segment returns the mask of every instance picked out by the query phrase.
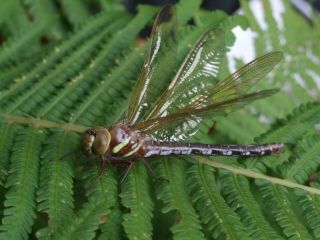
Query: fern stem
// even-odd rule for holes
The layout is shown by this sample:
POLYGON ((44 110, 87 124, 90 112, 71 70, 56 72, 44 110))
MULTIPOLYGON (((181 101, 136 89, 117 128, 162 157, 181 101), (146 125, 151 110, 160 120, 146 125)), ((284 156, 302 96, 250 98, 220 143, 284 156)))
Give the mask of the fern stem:
POLYGON ((288 180, 282 179, 275 177, 267 176, 263 174, 246 169, 238 167, 232 166, 219 162, 214 161, 200 156, 194 156, 195 159, 201 163, 203 163, 214 167, 220 169, 225 169, 235 174, 238 174, 246 176, 251 178, 265 180, 274 184, 280 185, 291 188, 297 188, 313 194, 319 194, 320 196, 320 190, 310 187, 295 183, 288 180))
POLYGON ((62 130, 69 132, 67 131, 79 132, 81 133, 87 129, 88 127, 72 124, 61 124, 54 122, 51 121, 28 117, 29 118, 24 117, 16 116, 5 114, 3 114, 3 116, 8 123, 11 124, 15 123, 25 125, 31 125, 35 127, 36 128, 57 128, 64 129, 62 130))

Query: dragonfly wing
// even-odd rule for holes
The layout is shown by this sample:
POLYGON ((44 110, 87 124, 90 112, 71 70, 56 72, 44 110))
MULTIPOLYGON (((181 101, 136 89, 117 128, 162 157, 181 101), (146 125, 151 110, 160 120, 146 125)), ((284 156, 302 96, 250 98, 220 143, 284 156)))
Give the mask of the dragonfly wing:
POLYGON ((276 51, 278 52, 271 52, 260 57, 250 62, 226 78, 222 81, 218 82, 213 88, 210 92, 209 98, 213 101, 220 101, 224 99, 236 97, 247 92, 259 81, 265 76, 279 63, 283 56, 282 52, 276 51))
POLYGON ((187 107, 173 114, 162 117, 147 120, 134 126, 138 130, 145 134, 151 135, 156 139, 164 141, 183 140, 189 137, 198 130, 198 126, 201 120, 209 116, 215 116, 215 117, 227 114, 237 110, 249 104, 254 101, 270 96, 278 92, 278 89, 271 89, 258 92, 241 95, 233 98, 218 102, 211 102, 211 103, 199 108, 187 107))
POLYGON ((185 107, 192 101, 193 101, 201 95, 205 89, 212 88, 216 82, 217 82, 221 64, 225 55, 226 50, 225 48, 224 33, 222 29, 215 29, 207 32, 200 37, 187 56, 180 68, 168 87, 155 103, 144 119, 145 120, 167 115, 185 107))
POLYGON ((252 101, 269 96, 275 92, 275 90, 269 90, 248 94, 244 94, 263 77, 275 67, 282 57, 282 52, 273 52, 265 55, 254 60, 226 78, 211 87, 210 86, 206 89, 202 89, 201 93, 193 97, 193 98, 187 105, 175 112, 149 119, 136 125, 138 129, 149 134, 158 135, 158 139, 162 139, 167 140, 169 135, 162 133, 167 130, 163 127, 167 124, 164 122, 168 120, 167 125, 168 126, 171 121, 174 127, 167 127, 173 138, 186 138, 197 131, 199 124, 203 117, 209 116, 213 117, 233 111, 252 102, 252 101), (183 130, 184 134, 179 136, 183 130))
POLYGON ((155 69, 159 60, 159 56, 162 50, 164 38, 168 38, 168 34, 173 34, 173 29, 169 29, 174 25, 167 24, 172 20, 172 10, 170 6, 166 5, 161 9, 157 15, 153 25, 152 32, 150 37, 148 50, 145 59, 144 64, 140 73, 139 77, 129 101, 128 109, 126 115, 125 121, 132 124, 138 121, 144 111, 144 106, 147 101, 148 89, 150 84, 151 84, 155 69))

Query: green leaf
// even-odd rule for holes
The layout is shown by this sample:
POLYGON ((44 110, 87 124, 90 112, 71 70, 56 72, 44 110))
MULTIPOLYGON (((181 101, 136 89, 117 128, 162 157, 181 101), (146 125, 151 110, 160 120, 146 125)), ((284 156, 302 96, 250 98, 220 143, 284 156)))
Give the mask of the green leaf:
MULTIPOLYGON (((95 235, 95 231, 98 229, 99 225, 105 221, 107 221, 103 219, 107 219, 111 209, 115 204, 117 191, 117 187, 114 175, 111 171, 107 171, 106 175, 102 178, 100 182, 92 189, 89 196, 89 200, 82 206, 73 219, 71 224, 66 227, 64 227, 61 233, 57 234, 54 231, 54 239, 92 239, 95 235)), ((96 176, 96 171, 88 171, 88 175, 89 174, 94 177, 96 176)), ((91 176, 91 181, 93 180, 91 176)))
POLYGON ((149 189, 146 169, 144 167, 141 163, 133 166, 130 174, 123 184, 122 191, 120 195, 123 206, 129 209, 131 212, 123 214, 123 224, 126 234, 129 239, 152 239, 152 227, 151 220, 152 218, 154 205, 151 199, 149 189))
POLYGON ((304 222, 298 217, 294 211, 293 206, 289 199, 288 190, 282 187, 273 185, 268 183, 261 187, 261 192, 266 208, 264 209, 270 209, 271 213, 274 218, 280 225, 284 234, 287 238, 294 239, 312 239, 308 231, 304 225, 304 222))
POLYGON ((5 199, 4 203, 5 207, 4 211, 4 215, 0 229, 1 233, 0 234, 2 239, 27 239, 28 235, 31 231, 34 219, 36 216, 36 202, 34 197, 38 182, 38 178, 37 175, 39 167, 39 160, 42 134, 35 128, 21 129, 12 148, 13 153, 12 154, 8 178, 5 186, 8 190, 5 195, 5 199))
POLYGON ((156 189, 157 193, 157 198, 163 201, 164 205, 162 209, 162 213, 167 213, 171 211, 175 211, 176 218, 175 223, 170 229, 173 234, 174 239, 204 239, 204 236, 202 232, 202 227, 198 216, 189 199, 187 188, 186 189, 187 184, 184 178, 180 178, 184 170, 183 162, 177 160, 179 159, 172 159, 168 159, 162 160, 157 169, 158 171, 158 175, 166 178, 168 182, 164 181, 159 184, 156 189))
MULTIPOLYGON (((79 149, 81 134, 89 126, 109 126, 122 120, 133 88, 142 66, 149 39, 145 37, 159 7, 144 5, 138 7, 136 16, 130 15, 120 0, 74 1, 27 0, 23 1, 12 0, 0 2, 0 193, 1 239, 233 239, 320 239, 319 175, 319 130, 320 108, 319 99, 320 53, 318 45, 320 20, 314 14, 312 26, 286 1, 281 1, 284 10, 276 17, 273 2, 269 0, 258 2, 267 27, 261 26, 257 18, 258 11, 253 10, 247 1, 240 1, 245 15, 228 15, 221 11, 207 11, 201 8, 202 1, 180 1, 174 8, 176 25, 174 38, 167 40, 155 71, 154 87, 149 90, 150 104, 166 89, 191 47, 204 32, 214 28, 224 29, 224 41, 229 51, 239 39, 234 28, 246 30, 250 27, 255 33, 253 55, 259 56, 276 49, 284 52, 284 59, 269 75, 255 86, 254 91, 276 87, 281 89, 278 94, 254 103, 246 108, 222 118, 205 119, 197 135, 190 142, 241 144, 279 142, 286 144, 284 150, 279 154, 266 157, 244 158, 191 156, 191 158, 170 156, 146 160, 160 177, 167 180, 153 180, 142 161, 134 163, 133 168, 124 182, 119 184, 125 168, 108 166, 101 180, 92 185, 98 174, 95 164, 100 159, 83 157, 79 149)), ((228 63, 241 67, 246 62, 228 53, 217 81, 229 75, 228 63)))
POLYGON ((226 203, 220 193, 220 189, 215 181, 215 176, 213 173, 213 168, 200 164, 195 164, 188 169, 188 185, 190 188, 191 199, 200 215, 202 221, 207 227, 213 238, 238 239, 244 239, 249 237, 244 226, 240 221, 240 219, 226 203))

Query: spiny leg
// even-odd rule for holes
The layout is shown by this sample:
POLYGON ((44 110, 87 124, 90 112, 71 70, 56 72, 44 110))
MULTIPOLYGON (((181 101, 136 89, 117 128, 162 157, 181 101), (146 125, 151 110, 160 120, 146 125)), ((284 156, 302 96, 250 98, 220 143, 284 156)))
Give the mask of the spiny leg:
MULTIPOLYGON (((133 163, 132 161, 122 160, 112 159, 111 158, 110 163, 113 164, 117 166, 122 165, 126 165, 128 166, 121 178, 121 181, 120 181, 122 184, 128 175, 132 167, 133 163)), ((160 180, 164 181, 169 182, 168 180, 162 177, 159 177, 152 168, 147 161, 144 160, 146 159, 142 159, 142 160, 148 171, 152 176, 155 180, 160 180)))
POLYGON ((105 155, 101 155, 100 157, 100 161, 99 174, 96 178, 95 180, 90 183, 85 187, 86 191, 90 189, 96 185, 101 179, 103 176, 105 172, 107 163, 109 162, 107 158, 106 159, 105 155))
POLYGON ((157 175, 150 165, 146 160, 142 158, 142 160, 147 169, 149 173, 150 174, 151 174, 154 179, 158 181, 158 180, 163 181, 169 182, 169 180, 163 177, 157 175))
POLYGON ((116 166, 119 166, 124 167, 122 166, 127 166, 126 170, 125 171, 122 175, 120 179, 121 179, 120 182, 122 184, 128 175, 132 167, 133 163, 132 161, 116 159, 117 158, 111 158, 110 163, 116 166))
POLYGON ((127 178, 130 171, 133 165, 133 163, 132 162, 128 162, 128 166, 126 170, 122 176, 120 182, 122 184, 126 178, 127 178))

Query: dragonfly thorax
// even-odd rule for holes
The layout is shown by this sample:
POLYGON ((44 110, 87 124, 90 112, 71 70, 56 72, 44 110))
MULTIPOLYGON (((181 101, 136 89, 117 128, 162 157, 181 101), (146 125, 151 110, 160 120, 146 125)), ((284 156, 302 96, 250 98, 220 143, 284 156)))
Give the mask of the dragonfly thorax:
POLYGON ((98 126, 87 130, 84 132, 81 144, 84 154, 89 156, 92 155, 102 155, 106 153, 108 151, 111 138, 109 132, 106 128, 98 126))
POLYGON ((143 144, 144 140, 143 136, 137 131, 130 126, 126 124, 115 124, 109 128, 110 136, 111 134, 110 151, 112 156, 117 157, 128 157, 139 156, 143 148, 143 144))

